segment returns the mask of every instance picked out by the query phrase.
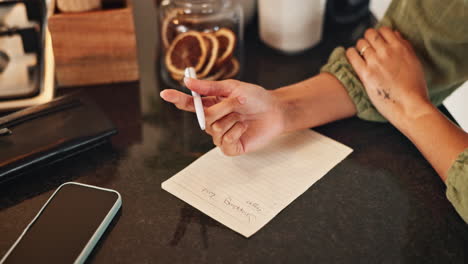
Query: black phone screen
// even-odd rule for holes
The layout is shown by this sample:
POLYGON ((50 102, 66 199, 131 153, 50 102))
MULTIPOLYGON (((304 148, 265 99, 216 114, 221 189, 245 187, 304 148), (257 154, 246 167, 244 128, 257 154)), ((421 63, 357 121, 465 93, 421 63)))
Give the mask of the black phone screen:
POLYGON ((7 263, 73 263, 77 258, 92 236, 96 231, 118 199, 118 193, 93 188, 75 184, 64 184, 56 193, 13 250, 4 262, 7 263))

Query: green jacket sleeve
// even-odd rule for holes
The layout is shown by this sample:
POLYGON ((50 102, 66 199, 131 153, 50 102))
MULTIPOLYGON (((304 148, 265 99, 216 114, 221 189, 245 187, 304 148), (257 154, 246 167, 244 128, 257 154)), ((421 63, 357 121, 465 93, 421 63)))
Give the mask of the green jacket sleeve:
MULTIPOLYGON (((386 26, 393 28, 401 32, 403 36, 411 42, 423 66, 431 100, 433 104, 438 105, 468 78, 468 2, 464 0, 452 0, 448 1, 434 0, 393 0, 384 17, 377 27, 386 26)), ((379 114, 370 101, 361 82, 346 58, 344 47, 338 47, 332 53, 327 64, 323 66, 321 71, 330 73, 339 79, 348 92, 350 97, 356 105, 358 118, 373 121, 385 121, 384 117, 379 114)))
POLYGON ((447 188, 446 195, 449 200, 453 205, 456 210, 466 223, 468 223, 468 147, 464 152, 459 155, 457 159, 451 167, 448 172, 448 177, 446 181, 447 188))

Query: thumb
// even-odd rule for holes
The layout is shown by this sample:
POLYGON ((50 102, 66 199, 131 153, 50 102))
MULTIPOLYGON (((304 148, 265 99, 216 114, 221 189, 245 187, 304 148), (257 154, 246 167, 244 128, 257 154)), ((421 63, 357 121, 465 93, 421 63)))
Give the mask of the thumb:
POLYGON ((233 89, 231 86, 230 86, 225 82, 219 81, 215 81, 199 80, 191 78, 184 78, 184 82, 187 88, 202 95, 209 96, 221 96, 228 97, 231 93, 233 89))

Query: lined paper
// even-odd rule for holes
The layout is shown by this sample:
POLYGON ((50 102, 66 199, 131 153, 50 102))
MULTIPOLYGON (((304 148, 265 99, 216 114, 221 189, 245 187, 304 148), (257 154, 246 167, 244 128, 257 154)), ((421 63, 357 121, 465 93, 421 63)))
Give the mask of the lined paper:
POLYGON ((352 152, 350 148, 344 145, 311 130, 304 130, 279 137, 268 146, 257 152, 235 157, 226 157, 218 147, 210 151, 171 178, 162 183, 162 188, 221 223, 248 238, 260 229, 336 165, 352 152))
POLYGON ((468 80, 460 87, 444 100, 443 104, 460 126, 463 129, 468 133, 468 105, 466 104, 468 97, 468 80))

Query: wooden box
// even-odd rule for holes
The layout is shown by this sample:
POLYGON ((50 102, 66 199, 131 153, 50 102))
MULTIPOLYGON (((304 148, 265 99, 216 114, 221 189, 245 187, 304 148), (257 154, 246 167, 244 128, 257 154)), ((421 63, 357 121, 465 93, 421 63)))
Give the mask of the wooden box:
POLYGON ((128 7, 77 13, 59 13, 52 15, 49 19, 49 29, 51 33, 56 66, 56 76, 59 86, 75 86, 101 84, 138 80, 139 76, 138 72, 137 53, 132 10, 128 7))

